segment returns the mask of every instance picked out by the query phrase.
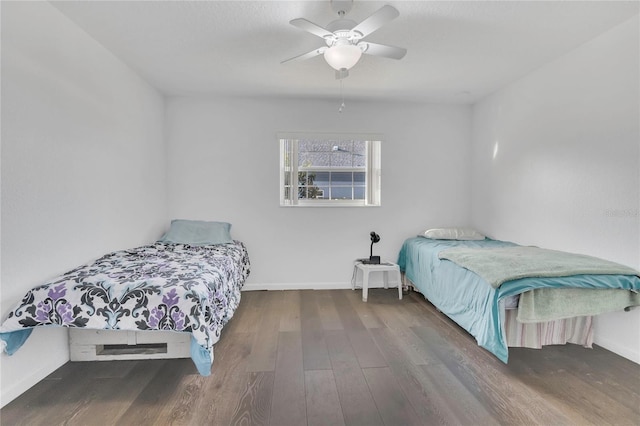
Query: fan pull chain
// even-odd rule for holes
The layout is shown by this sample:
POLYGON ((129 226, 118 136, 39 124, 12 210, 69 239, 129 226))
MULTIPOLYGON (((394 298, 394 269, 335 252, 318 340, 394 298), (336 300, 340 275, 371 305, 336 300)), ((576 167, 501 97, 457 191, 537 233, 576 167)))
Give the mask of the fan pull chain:
POLYGON ((343 86, 343 79, 341 79, 340 82, 340 88, 341 98, 342 102, 340 107, 339 108, 338 112, 341 113, 345 107, 344 97, 343 86))

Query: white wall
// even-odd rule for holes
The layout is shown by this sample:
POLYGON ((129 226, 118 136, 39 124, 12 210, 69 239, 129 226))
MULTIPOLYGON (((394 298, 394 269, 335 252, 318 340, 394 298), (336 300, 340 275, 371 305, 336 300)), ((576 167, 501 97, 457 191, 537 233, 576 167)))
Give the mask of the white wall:
MULTIPOLYGON (((371 229, 383 235, 374 252, 394 261, 403 240, 428 227, 471 223, 492 237, 595 255, 640 268, 640 239, 638 212, 640 205, 638 98, 638 19, 628 22, 511 85, 476 105, 472 115, 470 107, 429 105, 349 102, 343 114, 337 112, 339 101, 232 99, 170 99, 165 112, 161 95, 46 2, 2 2, 2 197, 0 301, 2 316, 32 286, 109 251, 156 240, 171 217, 232 221, 234 237, 247 242, 253 266, 248 288, 337 287, 348 285, 353 258, 367 256, 371 229), (384 133, 383 155, 382 208, 281 208, 278 203, 278 154, 277 131, 366 132, 384 133)), ((14 357, 0 356, 1 404, 5 404, 69 359, 65 330, 40 329, 14 357)), ((596 342, 640 363, 640 312, 606 315, 597 321, 596 342)))
MULTIPOLYGON (((164 106, 162 97, 121 62, 46 2, 2 2, 2 166, 1 312, 3 319, 28 289, 72 268, 113 250, 139 245, 156 239, 166 225, 166 175, 163 135, 164 106)), ((67 329, 37 329, 22 349, 12 356, 0 355, 1 403, 5 404, 68 360, 67 329)))
MULTIPOLYGON (((508 86, 475 105, 473 112, 473 143, 472 208, 474 225, 492 237, 532 245, 594 255, 640 269, 640 196, 639 25, 637 16, 508 86)), ((595 342, 640 364, 640 309, 629 313, 614 313, 596 318, 595 342)))
POLYGON ((338 114, 339 100, 321 101, 235 99, 197 100, 178 97, 167 102, 166 133, 167 137, 170 214, 172 218, 185 218, 228 221, 233 224, 232 236, 247 243, 253 269, 246 288, 333 288, 350 285, 353 259, 369 254, 369 232, 375 230, 383 238, 374 247, 374 253, 394 262, 403 241, 430 226, 468 224, 470 219, 469 165, 470 157, 470 107, 399 104, 380 104, 348 102, 345 111, 338 114), (286 131, 354 132, 381 133, 386 136, 382 146, 382 207, 323 208, 279 207, 279 146, 275 134, 286 131))

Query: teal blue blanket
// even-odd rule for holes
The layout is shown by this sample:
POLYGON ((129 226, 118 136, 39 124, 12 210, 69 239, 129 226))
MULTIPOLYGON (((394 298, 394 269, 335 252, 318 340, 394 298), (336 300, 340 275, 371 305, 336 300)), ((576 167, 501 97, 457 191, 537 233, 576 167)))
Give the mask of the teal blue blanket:
POLYGON ((439 252, 439 258, 449 260, 479 275, 493 287, 498 288, 503 282, 530 277, 563 277, 582 274, 615 275, 625 275, 640 276, 640 272, 629 267, 605 260, 589 256, 527 246, 511 246, 507 247, 476 248, 464 247, 452 248, 439 252))

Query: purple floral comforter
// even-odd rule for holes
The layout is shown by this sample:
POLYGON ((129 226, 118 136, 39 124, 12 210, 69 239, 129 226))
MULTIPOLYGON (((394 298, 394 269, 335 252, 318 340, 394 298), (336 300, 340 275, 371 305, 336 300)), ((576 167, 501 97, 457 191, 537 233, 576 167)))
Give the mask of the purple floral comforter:
POLYGON ((35 326, 58 326, 97 329, 130 330, 166 330, 192 333, 191 355, 200 373, 208 376, 213 359, 213 346, 219 339, 222 328, 231 318, 240 301, 240 291, 250 271, 248 253, 243 243, 236 241, 227 244, 202 246, 160 243, 110 253, 89 264, 76 268, 45 284, 30 290, 12 310, 0 328, 0 337, 4 342, 4 350, 11 354, 21 346, 35 326))

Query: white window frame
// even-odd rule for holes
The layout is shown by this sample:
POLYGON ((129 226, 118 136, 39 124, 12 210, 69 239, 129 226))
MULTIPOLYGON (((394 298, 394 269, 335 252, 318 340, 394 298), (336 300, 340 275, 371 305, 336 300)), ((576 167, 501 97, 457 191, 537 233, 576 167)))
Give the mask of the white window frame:
MULTIPOLYGON (((381 145, 384 137, 380 134, 319 133, 318 133, 277 133, 280 149, 280 205, 286 207, 369 207, 381 205, 381 145), (351 141, 356 140, 366 142, 365 175, 365 199, 355 200, 317 199, 298 199, 298 184, 298 142, 302 140, 351 141), (290 181, 288 197, 287 198, 286 183, 290 181)), ((335 168, 327 168, 326 171, 359 171, 363 169, 335 168)))

